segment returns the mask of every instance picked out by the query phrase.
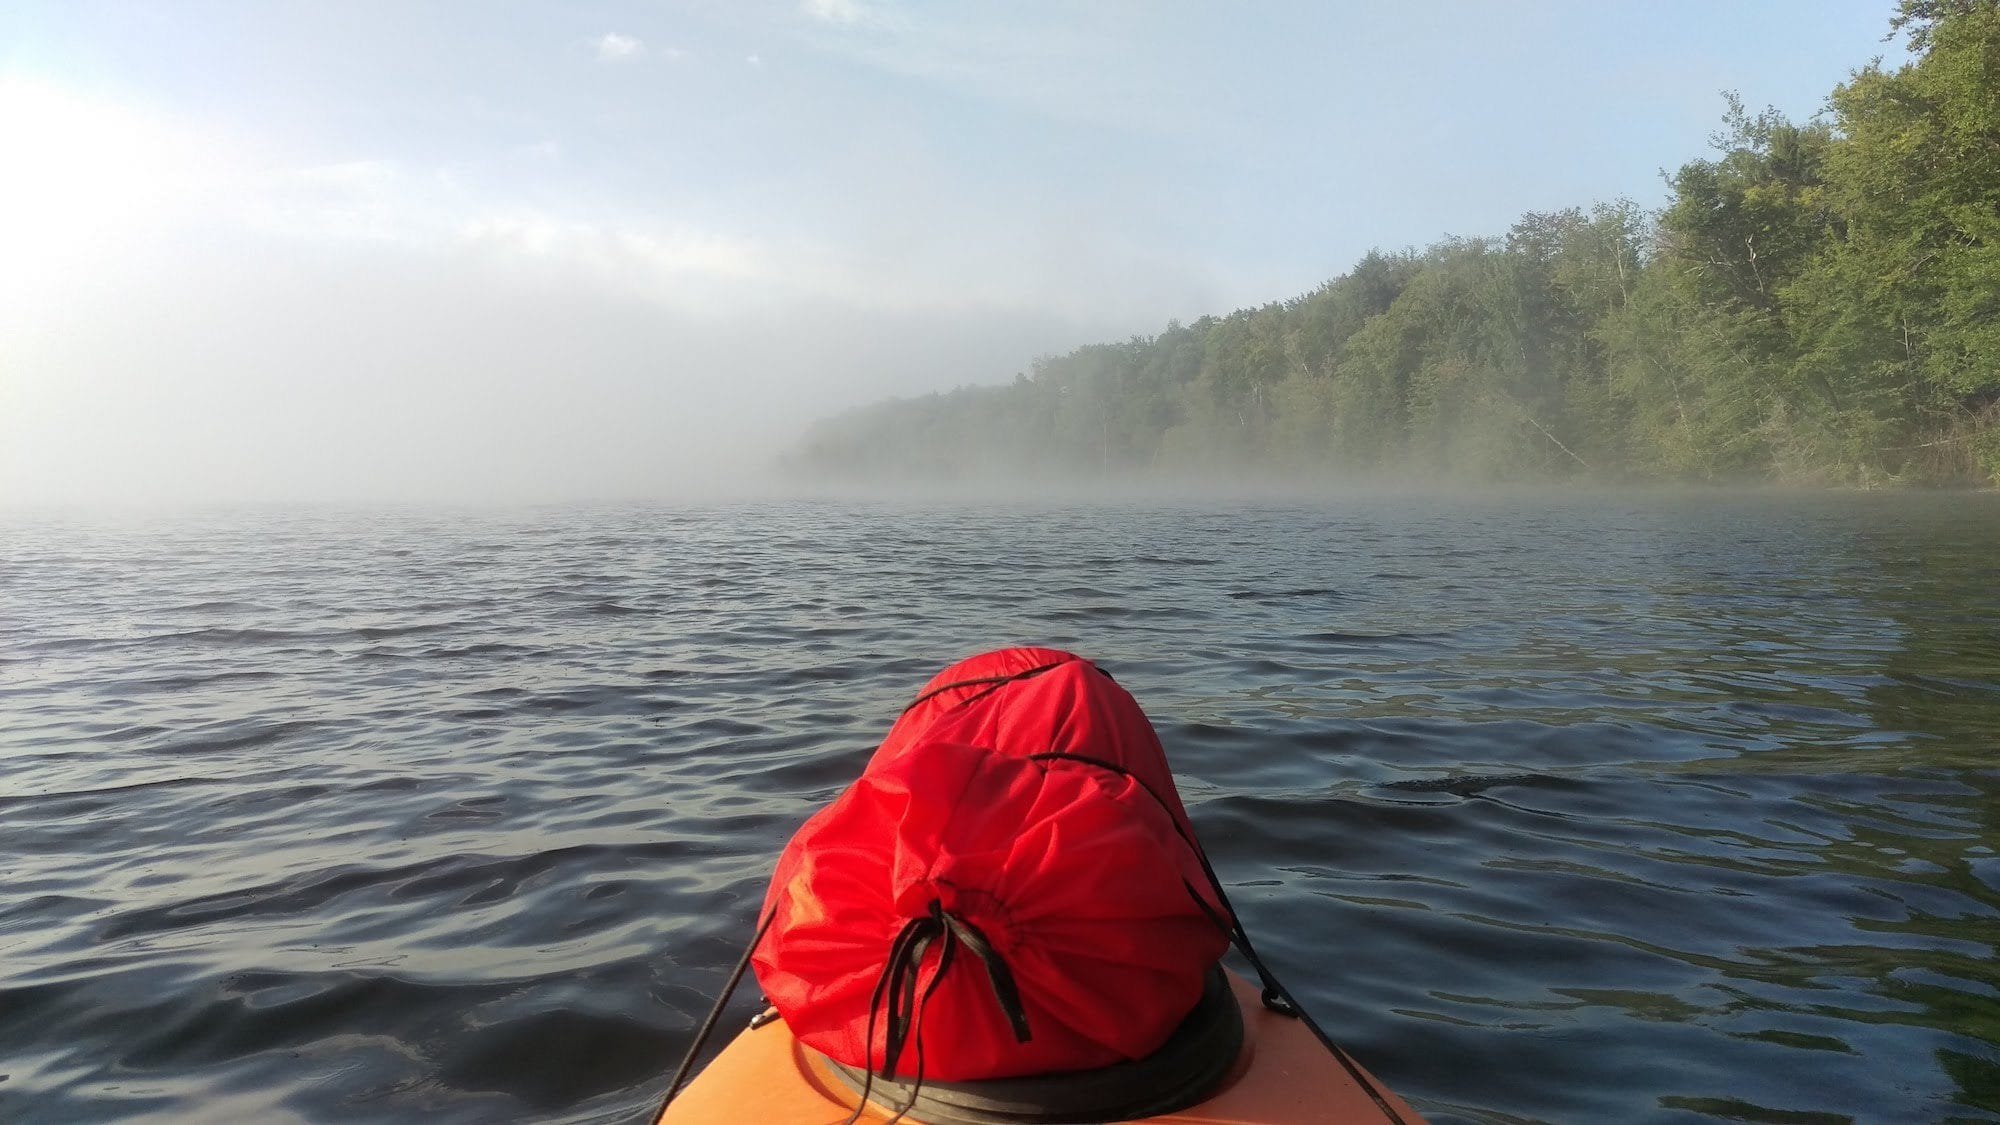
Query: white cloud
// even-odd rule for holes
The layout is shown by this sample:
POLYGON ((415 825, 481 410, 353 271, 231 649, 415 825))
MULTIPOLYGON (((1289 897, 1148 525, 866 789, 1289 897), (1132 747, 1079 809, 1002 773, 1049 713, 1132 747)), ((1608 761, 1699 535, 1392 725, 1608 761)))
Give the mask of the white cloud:
POLYGON ((969 6, 950 18, 914 18, 906 9, 861 7, 852 0, 807 0, 804 10, 813 17, 797 34, 812 47, 897 75, 925 80, 1059 119, 1174 136, 1223 126, 1215 108, 1182 95, 1199 84, 1178 81, 1174 60, 1131 50, 1134 37, 1144 32, 1134 8, 1124 5, 1072 5, 1061 20, 1026 19, 1010 6, 969 6))
POLYGON ((752 66, 762 66, 762 60, 759 54, 753 53, 745 56, 745 63, 752 66))
POLYGON ((612 63, 630 61, 639 58, 645 53, 646 47, 642 40, 635 37, 611 31, 593 42, 594 48, 599 61, 612 63))
POLYGON ((682 309, 717 305, 726 295, 716 288, 723 283, 775 281, 765 252, 747 241, 717 232, 669 224, 588 222, 530 209, 473 216, 456 230, 453 243, 504 270, 520 268, 573 276, 599 288, 682 309))
POLYGON ((547 276, 672 307, 713 308, 727 302, 726 284, 760 282, 792 287, 793 278, 769 265, 770 253, 728 233, 651 217, 556 210, 528 205, 472 186, 446 169, 410 169, 389 160, 360 160, 284 171, 262 179, 245 214, 252 230, 300 242, 392 244, 443 258, 464 256, 502 274, 547 276))
POLYGON ((422 240, 424 229, 436 223, 438 213, 451 210, 455 202, 445 197, 443 181, 423 184, 393 161, 365 159, 277 171, 260 176, 250 190, 242 219, 253 229, 282 236, 353 241, 412 242, 422 240))
MULTIPOLYGON (((0 181, 0 331, 55 322, 43 315, 112 275, 105 263, 143 256, 174 261, 205 245, 258 246, 280 253, 406 253, 412 262, 453 263, 484 275, 564 285, 664 309, 711 315, 803 299, 834 301, 884 311, 1036 307, 1077 315, 1102 304, 1066 282, 1081 251, 1068 226, 1038 241, 1035 229, 1018 230, 1006 250, 983 253, 956 244, 941 258, 899 212, 854 245, 826 242, 753 216, 699 220, 671 211, 588 204, 562 144, 552 139, 501 150, 491 161, 445 166, 366 156, 305 165, 277 164, 271 151, 211 137, 187 122, 45 88, 0 83, 0 149, 22 157, 13 176, 0 181)), ((762 66, 761 55, 748 55, 744 65, 762 66)))
POLYGON ((868 18, 869 14, 857 0, 803 0, 801 11, 810 18, 826 23, 845 25, 857 24, 868 18))

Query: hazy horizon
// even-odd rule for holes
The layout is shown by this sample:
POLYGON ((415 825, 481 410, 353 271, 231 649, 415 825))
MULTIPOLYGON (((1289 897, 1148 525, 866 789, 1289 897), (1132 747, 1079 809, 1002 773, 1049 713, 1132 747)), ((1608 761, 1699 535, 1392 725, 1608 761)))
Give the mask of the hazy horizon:
POLYGON ((1523 12, 1472 4, 1404 13, 1288 4, 1246 16, 1189 5, 973 9, 812 0, 803 4, 494 6, 471 24, 443 8, 25 3, 0 16, 0 142, 13 159, 0 192, 0 506, 256 503, 528 503, 776 492, 765 468, 814 419, 880 398, 1011 379, 1036 357, 1308 292, 1369 251, 1502 231, 1522 212, 1625 196, 1652 207, 1666 194, 1657 172, 1704 153, 1726 90, 1804 118, 1853 67, 1902 48, 1883 42, 1889 3, 1610 9, 1570 2, 1523 12))

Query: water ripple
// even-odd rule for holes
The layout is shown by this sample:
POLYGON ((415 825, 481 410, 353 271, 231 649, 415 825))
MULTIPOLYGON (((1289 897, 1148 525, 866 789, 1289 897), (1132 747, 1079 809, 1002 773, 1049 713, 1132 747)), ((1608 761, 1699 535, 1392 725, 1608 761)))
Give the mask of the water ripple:
POLYGON ((1001 643, 1069 644, 1103 661, 1155 716, 1198 827, 1261 948, 1337 1036, 1436 1120, 2000 1120, 2000 770, 2000 591, 1990 579, 2000 497, 1683 498, 1657 497, 1145 507, 1003 505, 957 508, 828 501, 684 509, 214 513, 144 519, 12 516, 0 541, 0 747, 6 890, 0 898, 0 1120, 639 1120, 738 952, 777 847, 807 814, 846 785, 917 684, 948 660, 1001 643))

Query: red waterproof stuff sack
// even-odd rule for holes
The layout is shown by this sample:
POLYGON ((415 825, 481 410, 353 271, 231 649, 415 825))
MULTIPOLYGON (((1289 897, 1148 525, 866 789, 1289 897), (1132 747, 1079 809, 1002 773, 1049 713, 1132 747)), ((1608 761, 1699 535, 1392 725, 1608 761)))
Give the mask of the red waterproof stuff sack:
POLYGON ((898 722, 856 783, 801 828, 779 859, 765 906, 770 926, 752 961, 761 987, 799 1040, 840 1062, 889 1074, 958 1081, 1088 1069, 1143 1057, 1157 1049, 1200 999, 1205 974, 1227 946, 1222 909, 1212 896, 1157 736, 1130 695, 1089 662, 1053 649, 1009 649, 963 661, 936 677, 898 722))

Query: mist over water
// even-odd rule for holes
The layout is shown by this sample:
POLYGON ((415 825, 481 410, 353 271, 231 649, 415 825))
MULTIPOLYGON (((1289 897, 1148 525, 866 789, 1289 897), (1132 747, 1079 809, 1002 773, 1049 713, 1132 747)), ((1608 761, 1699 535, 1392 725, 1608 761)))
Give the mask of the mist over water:
POLYGON ((800 821, 845 786, 915 688, 945 662, 1003 643, 1057 644, 1104 662, 1154 717, 1201 832, 1261 948, 1337 1038, 1434 1120, 1930 1120, 2000 1116, 2000 1027, 1993 1022, 2000 793, 2000 599, 1991 580, 2000 496, 1730 496, 1711 494, 1086 503, 828 499, 582 509, 245 510, 118 519, 14 513, 0 538, 0 823, 10 860, 0 907, 0 1119, 73 1122, 141 1115, 222 1120, 639 1121, 743 943, 777 847, 800 821))
POLYGON ((1193 817, 1260 948, 1336 1037, 1434 1121, 2000 1121, 2000 494, 1869 490, 2000 484, 2000 335, 1992 331, 2000 14, 1991 3, 1872 0, 1727 6, 1271 5, 909 5, 880 0, 510 6, 159 5, 11 0, 0 26, 0 730, 0 1121, 643 1121, 741 947, 781 842, 849 782, 915 689, 944 664, 1004 644, 1058 645, 1102 662, 1156 720, 1193 817), (1854 492, 1676 491, 1692 482, 1770 482, 1854 492))

